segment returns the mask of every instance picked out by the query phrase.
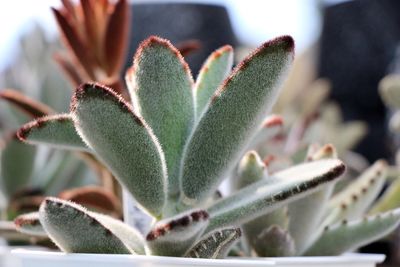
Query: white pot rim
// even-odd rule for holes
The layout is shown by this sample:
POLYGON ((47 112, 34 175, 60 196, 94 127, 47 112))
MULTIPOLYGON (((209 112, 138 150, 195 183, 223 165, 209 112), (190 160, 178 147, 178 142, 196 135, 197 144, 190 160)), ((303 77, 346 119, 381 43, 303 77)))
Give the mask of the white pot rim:
POLYGON ((215 259, 201 259, 170 257, 134 255, 121 255, 99 254, 70 254, 59 252, 39 251, 23 249, 15 249, 11 250, 11 256, 27 260, 31 259, 33 260, 43 258, 50 260, 62 260, 85 262, 90 262, 94 263, 99 262, 103 263, 107 262, 120 263, 126 262, 131 264, 135 262, 145 264, 145 263, 160 264, 163 266, 169 265, 174 266, 190 266, 194 264, 197 266, 227 266, 231 267, 246 266, 278 266, 284 264, 291 264, 308 266, 316 264, 325 264, 328 266, 334 264, 341 264, 368 263, 378 264, 384 261, 386 255, 376 254, 367 254, 349 253, 339 256, 307 257, 289 257, 267 258, 239 258, 235 259, 231 258, 214 260, 215 259))

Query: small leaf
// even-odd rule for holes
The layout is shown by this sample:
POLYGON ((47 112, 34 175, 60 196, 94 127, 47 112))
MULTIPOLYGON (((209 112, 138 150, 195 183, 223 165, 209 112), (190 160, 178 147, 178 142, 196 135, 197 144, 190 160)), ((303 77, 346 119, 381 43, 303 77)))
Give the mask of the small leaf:
POLYGON ((198 210, 182 215, 178 215, 173 218, 168 219, 158 222, 148 234, 146 238, 147 245, 152 255, 175 256, 183 256, 188 250, 198 239, 205 229, 208 223, 208 214, 202 210, 198 210))
POLYGON ((42 204, 39 211, 40 221, 43 227, 53 241, 62 251, 72 253, 93 253, 116 254, 128 254, 134 252, 128 249, 125 245, 114 233, 97 219, 90 215, 83 207, 73 203, 53 198, 47 198, 42 204))
POLYGON ((217 228, 232 225, 246 223, 253 219, 271 212, 296 199, 306 196, 327 185, 334 182, 343 174, 345 167, 340 160, 321 160, 321 161, 302 164, 274 174, 275 181, 273 183, 262 181, 250 185, 223 199, 217 202, 206 210, 210 215, 210 223, 206 231, 210 231, 217 228))
POLYGON ((364 245, 368 244, 385 236, 397 228, 400 221, 400 209, 396 209, 385 213, 367 217, 366 218, 349 222, 345 221, 338 223, 331 227, 327 227, 321 236, 305 254, 307 256, 322 256, 339 255, 345 252, 352 251, 364 245))
POLYGON ((1 176, 1 189, 6 196, 10 197, 16 192, 20 190, 28 185, 34 168, 34 164, 37 150, 36 147, 25 144, 18 140, 14 133, 7 141, 6 139, 6 144, 1 153, 1 176))
POLYGON ((0 92, 0 97, 16 107, 32 118, 36 118, 44 116, 53 113, 52 109, 44 104, 37 101, 15 90, 11 89, 5 89, 0 92))
POLYGON ((170 196, 177 197, 179 188, 178 172, 185 142, 191 130, 194 120, 194 113, 192 89, 193 80, 188 66, 177 49, 170 44, 167 40, 152 36, 143 42, 141 44, 135 55, 133 69, 134 70, 128 71, 127 82, 130 89, 131 98, 138 100, 138 111, 143 117, 152 129, 159 141, 165 154, 166 163, 169 175, 168 180, 168 191, 170 196))
POLYGON ((283 36, 264 44, 235 68, 232 74, 224 82, 214 95, 207 110, 200 119, 186 146, 182 162, 181 179, 181 201, 184 205, 191 206, 202 202, 212 194, 225 176, 234 166, 241 156, 244 150, 255 133, 262 120, 273 105, 282 82, 287 73, 293 59, 294 41, 290 36, 283 36))
POLYGON ((256 151, 248 151, 244 156, 239 163, 236 176, 233 182, 234 189, 240 189, 256 182, 264 178, 268 179, 268 173, 265 165, 256 151))
POLYGON ((253 247, 259 257, 287 257, 294 256, 296 251, 294 241, 288 232, 277 225, 272 225, 266 229, 258 235, 257 239, 254 241, 254 245, 253 247))
POLYGON ((61 114, 59 115, 53 115, 40 118, 30 122, 21 127, 17 134, 19 139, 30 144, 43 144, 58 148, 83 151, 90 151, 87 145, 86 145, 76 131, 71 115, 67 114, 61 114))
POLYGON ((156 138, 143 119, 134 114, 131 107, 111 89, 95 84, 85 84, 76 89, 71 107, 76 129, 86 143, 95 151, 96 155, 111 171, 133 196, 142 207, 155 217, 160 218, 165 201, 166 193, 166 180, 167 174, 163 152, 156 138))
POLYGON ((387 188, 383 195, 379 199, 373 206, 369 212, 369 214, 374 215, 379 213, 384 212, 400 207, 400 178, 397 177, 395 181, 387 188))
POLYGON ((337 194, 329 201, 328 208, 326 209, 327 215, 322 226, 323 227, 342 220, 351 220, 361 218, 364 213, 368 210, 383 188, 386 177, 387 162, 380 160, 376 162, 351 184, 341 192, 337 194))
POLYGON ((216 91, 219 86, 228 75, 232 69, 233 59, 233 49, 230 45, 226 45, 213 52, 207 59, 203 65, 200 71, 194 87, 194 90, 196 102, 196 118, 199 118, 207 106, 212 96, 216 91))
POLYGON ((186 255, 186 257, 197 258, 201 258, 216 259, 225 258, 229 251, 235 243, 241 236, 241 232, 240 228, 228 228, 224 229, 218 230, 211 233, 206 236, 201 240, 192 248, 190 250, 186 255))
POLYGON ((31 212, 33 213, 24 214, 17 217, 14 221, 15 226, 17 231, 30 235, 35 236, 42 237, 46 237, 48 236, 41 224, 39 218, 39 213, 37 212, 31 212))
POLYGON ((201 49, 202 45, 200 40, 194 39, 191 39, 184 41, 177 44, 176 47, 179 51, 182 56, 185 57, 193 53, 194 53, 200 49, 201 49))

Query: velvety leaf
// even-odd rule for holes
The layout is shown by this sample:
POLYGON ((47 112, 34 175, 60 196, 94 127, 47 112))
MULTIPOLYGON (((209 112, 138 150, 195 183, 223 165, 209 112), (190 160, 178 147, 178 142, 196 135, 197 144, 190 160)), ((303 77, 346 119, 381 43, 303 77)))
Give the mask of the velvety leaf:
POLYGON ((48 236, 41 224, 39 218, 39 213, 37 212, 31 212, 33 213, 24 214, 17 217, 14 221, 15 226, 17 231, 33 236, 46 237, 48 236))
POLYGON ((3 99, 13 105, 26 114, 32 118, 36 118, 44 116, 49 114, 53 112, 52 109, 44 104, 37 101, 25 95, 18 91, 11 89, 5 89, 0 92, 0 98, 3 99))
POLYGON ((83 141, 76 131, 71 115, 67 114, 61 114, 59 115, 53 115, 40 118, 30 122, 21 127, 17 134, 19 139, 30 144, 43 144, 58 148, 71 150, 90 151, 87 145, 83 141))
POLYGON ((132 108, 123 99, 110 89, 96 84, 84 84, 75 91, 71 108, 74 119, 76 129, 83 139, 95 152, 97 157, 103 162, 134 197, 137 202, 146 210, 155 217, 160 218, 165 201, 166 193, 166 170, 163 152, 156 138, 144 120, 133 113, 132 108))
POLYGON ((39 215, 41 224, 52 240, 62 251, 72 253, 93 253, 116 254, 128 254, 134 252, 127 248, 123 242, 108 228, 97 219, 90 215, 83 207, 73 203, 53 198, 47 198, 42 204, 39 211, 39 215))
POLYGON ((145 242, 141 234, 135 229, 129 226, 125 223, 121 221, 105 215, 93 212, 88 213, 105 226, 123 242, 125 246, 129 248, 129 249, 136 254, 143 255, 145 254, 145 242))
POLYGON ((1 153, 1 189, 5 195, 9 197, 19 190, 27 186, 30 180, 34 167, 35 158, 37 149, 33 146, 25 144, 18 140, 16 136, 12 135, 7 141, 6 139, 6 144, 1 153))
POLYGON ((248 151, 244 156, 239 163, 237 169, 237 173, 233 182, 234 189, 240 189, 258 181, 264 178, 268 179, 268 172, 265 165, 256 151, 248 151))
POLYGON ((253 219, 271 212, 296 199, 306 196, 327 185, 334 182, 343 174, 345 167, 340 160, 321 160, 321 161, 302 164, 274 174, 276 181, 266 183, 262 181, 250 185, 223 199, 217 202, 206 210, 210 215, 210 223, 207 229, 209 231, 221 227, 245 223, 253 219))
POLYGON ((327 227, 322 235, 305 254, 308 256, 322 256, 339 255, 345 252, 352 251, 364 245, 368 244, 385 236, 394 230, 399 225, 400 219, 400 209, 396 209, 385 213, 350 222, 344 221, 331 227, 327 227))
POLYGON ((186 147, 182 163, 181 178, 181 202, 188 206, 195 205, 205 200, 218 186, 225 176, 239 159, 243 152, 244 148, 248 145, 266 114, 272 107, 282 82, 286 75, 293 59, 294 41, 290 36, 283 36, 264 44, 237 66, 233 72, 224 82, 211 99, 209 107, 199 120, 195 130, 192 134, 186 147))
POLYGON ((143 117, 152 129, 157 137, 161 145, 164 152, 169 176, 168 179, 168 191, 171 196, 177 196, 179 188, 178 173, 183 149, 185 142, 193 124, 194 117, 194 113, 192 89, 192 79, 189 68, 177 49, 171 45, 169 41, 153 36, 142 42, 135 56, 133 70, 129 71, 127 78, 128 87, 130 88, 131 98, 137 100, 138 106, 133 105, 143 117))
POLYGON ((363 216, 370 207, 381 191, 384 185, 386 177, 387 162, 380 160, 376 162, 358 178, 341 192, 335 195, 330 201, 326 210, 327 216, 324 221, 323 226, 329 225, 342 220, 350 220, 357 219, 363 216))
POLYGON ((294 256, 296 252, 295 245, 294 241, 288 232, 277 225, 272 225, 261 232, 255 241, 253 247, 259 257, 287 257, 294 256))
POLYGON ((233 51, 232 46, 226 45, 213 52, 207 59, 203 65, 200 71, 195 84, 194 89, 195 96, 196 102, 196 117, 199 118, 207 106, 212 96, 223 81, 227 77, 230 72, 232 68, 233 60, 233 51))
POLYGON ((186 255, 186 257, 197 258, 201 258, 216 259, 225 258, 229 251, 235 243, 241 236, 241 232, 240 228, 226 228, 219 230, 215 231, 207 235, 194 246, 186 255))
POLYGON ((208 223, 208 214, 202 210, 197 210, 183 215, 181 214, 171 218, 158 222, 147 235, 146 240, 147 245, 151 254, 155 255, 172 256, 183 256, 188 250, 198 239, 205 229, 208 223))

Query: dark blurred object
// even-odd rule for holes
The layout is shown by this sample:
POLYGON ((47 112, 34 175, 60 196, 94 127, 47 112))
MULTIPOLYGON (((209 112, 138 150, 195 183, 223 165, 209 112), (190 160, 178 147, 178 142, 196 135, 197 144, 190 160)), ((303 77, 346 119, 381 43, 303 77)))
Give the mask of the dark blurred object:
POLYGON ((150 3, 148 4, 136 4, 132 5, 131 30, 131 41, 129 49, 128 62, 126 62, 126 68, 131 66, 134 53, 140 42, 151 35, 157 35, 163 38, 169 39, 175 46, 189 40, 199 40, 202 48, 190 54, 186 59, 196 77, 203 62, 210 53, 221 46, 228 44, 236 46, 238 42, 233 32, 229 17, 227 11, 223 6, 203 4, 181 3, 150 3))
POLYGON ((377 87, 380 80, 388 71, 389 66, 395 55, 396 47, 400 40, 400 0, 356 0, 328 7, 325 11, 323 31, 322 32, 319 62, 319 76, 330 79, 332 83, 331 99, 338 102, 342 109, 345 120, 365 120, 369 125, 370 132, 355 150, 366 156, 371 162, 379 158, 390 158, 390 149, 383 139, 386 134, 385 119, 386 110, 378 94, 377 87))

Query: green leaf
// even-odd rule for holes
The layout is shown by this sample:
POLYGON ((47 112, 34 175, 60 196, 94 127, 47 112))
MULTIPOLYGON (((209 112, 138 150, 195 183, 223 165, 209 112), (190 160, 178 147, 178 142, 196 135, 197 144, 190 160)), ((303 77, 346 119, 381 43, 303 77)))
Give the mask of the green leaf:
POLYGON ((239 163, 237 170, 237 175, 236 173, 235 178, 232 183, 235 190, 237 190, 259 181, 264 178, 268 180, 268 173, 265 165, 256 151, 248 151, 243 157, 239 163))
POLYGON ((322 227, 329 225, 342 220, 351 220, 361 218, 370 207, 381 191, 384 185, 386 177, 387 162, 380 160, 376 162, 369 168, 358 178, 341 192, 337 194, 329 201, 327 210, 326 208, 327 215, 323 222, 322 227))
POLYGON ((294 42, 290 36, 283 36, 264 44, 237 66, 231 75, 225 80, 223 84, 212 97, 209 107, 199 120, 196 129, 192 134, 186 147, 182 163, 181 178, 181 202, 188 206, 195 205, 205 200, 218 186, 224 177, 238 161, 249 142, 256 132, 260 124, 271 108, 279 91, 281 85, 293 60, 294 42))
POLYGON ((146 242, 149 250, 152 255, 173 256, 183 256, 198 239, 205 229, 208 224, 208 214, 202 210, 198 210, 183 215, 181 214, 171 218, 158 222, 147 235, 146 242))
POLYGON ((43 144, 58 148, 73 150, 90 151, 90 150, 78 134, 75 129, 71 115, 67 114, 62 114, 58 115, 53 115, 40 118, 25 124, 17 133, 19 139, 30 144, 43 144))
POLYGON ((227 228, 225 229, 217 230, 207 235, 201 240, 192 248, 190 250, 186 255, 186 257, 197 258, 201 258, 216 259, 225 258, 229 251, 235 243, 241 236, 241 232, 240 228, 227 228))
POLYGON ((336 181, 336 179, 342 175, 345 169, 344 165, 340 160, 332 159, 302 164, 274 174, 275 181, 273 183, 261 181, 250 185, 223 199, 217 202, 206 210, 210 215, 210 222, 207 232, 220 227, 245 223, 255 218, 273 211, 292 201, 308 195, 325 186, 336 181))
POLYGON ((368 213, 373 215, 379 213, 384 212, 400 207, 400 178, 397 178, 386 190, 385 192, 373 206, 370 211, 371 212, 368 213))
POLYGON ((232 69, 233 59, 233 50, 231 46, 227 45, 218 49, 211 54, 203 65, 200 71, 195 84, 194 89, 195 96, 196 102, 196 118, 200 118, 201 114, 206 108, 210 100, 210 99, 222 82, 228 75, 232 69))
MULTIPOLYGON (((290 217, 290 221, 288 231, 293 239, 294 240, 297 254, 300 255, 307 249, 318 236, 318 232, 315 230, 321 222, 329 200, 332 195, 335 184, 333 183, 310 195, 292 203, 288 207, 288 216, 290 217)), ((316 161, 324 159, 332 159, 337 158, 337 154, 336 150, 333 146, 328 144, 318 149, 306 157, 308 161, 316 161)))
POLYGON ((266 117, 263 122, 262 125, 261 129, 259 129, 256 135, 251 141, 250 146, 249 144, 249 149, 260 150, 262 147, 264 145, 271 139, 281 133, 283 129, 283 119, 281 116, 272 114, 266 117))
POLYGON ((383 237, 396 229, 400 221, 400 209, 396 209, 391 211, 362 219, 349 222, 347 221, 343 221, 331 227, 327 227, 321 236, 305 254, 307 256, 322 256, 339 255, 345 252, 354 250, 362 246, 370 243, 383 237))
POLYGON ((74 119, 76 129, 86 143, 95 151, 96 155, 111 171, 115 176, 127 189, 144 209, 155 217, 161 218, 166 195, 166 180, 167 174, 165 164, 164 155, 156 138, 143 119, 134 114, 131 107, 111 89, 95 84, 84 84, 76 90, 71 109, 74 119))
POLYGON ((177 198, 179 190, 179 167, 185 142, 191 130, 194 120, 194 108, 192 87, 193 81, 188 65, 175 47, 167 40, 153 36, 142 42, 135 55, 133 67, 127 74, 127 82, 131 97, 134 101, 134 107, 136 112, 142 116, 151 128, 158 139, 164 152, 167 167, 169 175, 168 180, 168 193, 173 197, 177 198))
POLYGON ((134 251, 130 250, 112 231, 97 219, 89 214, 82 206, 69 202, 53 198, 46 198, 42 204, 39 211, 40 221, 45 230, 53 241, 62 251, 72 253, 93 253, 116 254, 125 254, 134 253, 134 251))
POLYGON ((259 257, 285 257, 294 256, 296 251, 295 244, 293 239, 288 232, 277 225, 271 225, 258 235, 254 242, 253 247, 259 257))
POLYGON ((32 173, 34 166, 35 158, 37 149, 33 146, 25 144, 18 140, 18 139, 15 134, 9 137, 2 151, 1 158, 1 189, 6 196, 10 197, 17 191, 25 187, 29 184, 32 173))

